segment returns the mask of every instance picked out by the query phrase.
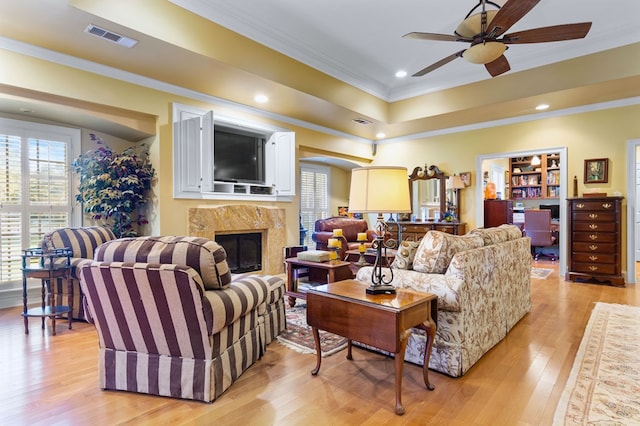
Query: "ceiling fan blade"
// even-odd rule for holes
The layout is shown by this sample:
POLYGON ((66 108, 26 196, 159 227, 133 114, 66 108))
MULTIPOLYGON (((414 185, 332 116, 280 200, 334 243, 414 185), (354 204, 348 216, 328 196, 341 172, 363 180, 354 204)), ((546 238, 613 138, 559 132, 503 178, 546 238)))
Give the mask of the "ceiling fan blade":
POLYGON ((418 32, 411 32, 402 36, 403 38, 425 40, 448 41, 456 41, 471 42, 473 39, 466 38, 459 35, 452 35, 432 33, 418 32))
POLYGON ((411 76, 416 77, 422 76, 430 72, 435 70, 459 57, 461 57, 464 50, 455 53, 442 59, 439 61, 419 71, 411 76))
POLYGON ((508 0, 498 11, 495 16, 491 21, 487 31, 493 37, 497 37, 501 35, 530 11, 534 7, 538 4, 540 0, 508 0))
POLYGON ((504 73, 510 70, 510 65, 508 61, 504 55, 502 55, 495 60, 489 63, 485 64, 485 67, 490 74, 494 77, 504 73))
POLYGON ((586 22, 584 23, 566 24, 539 28, 507 34, 500 40, 506 44, 512 44, 535 43, 569 40, 584 38, 590 30, 592 22, 586 22))

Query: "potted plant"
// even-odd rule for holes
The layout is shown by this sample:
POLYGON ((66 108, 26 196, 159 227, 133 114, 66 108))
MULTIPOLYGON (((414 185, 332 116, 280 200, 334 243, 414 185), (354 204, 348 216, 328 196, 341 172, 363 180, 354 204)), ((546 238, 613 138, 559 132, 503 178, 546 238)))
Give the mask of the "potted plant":
POLYGON ((155 170, 151 164, 146 144, 137 145, 124 150, 121 154, 116 153, 95 134, 90 134, 90 138, 98 144, 99 148, 92 150, 80 155, 71 165, 80 178, 79 192, 76 196, 76 200, 82 204, 84 213, 89 214, 93 220, 103 220, 111 225, 115 235, 119 237, 136 236, 137 232, 133 225, 140 225, 148 222, 140 209, 147 201, 147 194, 151 187, 151 182, 155 175, 155 170))

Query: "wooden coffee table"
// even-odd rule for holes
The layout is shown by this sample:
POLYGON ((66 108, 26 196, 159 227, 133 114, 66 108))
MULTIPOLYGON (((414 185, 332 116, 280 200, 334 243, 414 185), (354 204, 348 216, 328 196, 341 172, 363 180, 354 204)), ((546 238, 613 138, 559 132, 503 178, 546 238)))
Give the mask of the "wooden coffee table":
POLYGON ((350 268, 350 263, 345 261, 335 260, 324 262, 316 262, 301 260, 296 257, 285 259, 287 270, 287 287, 285 294, 288 298, 288 302, 291 307, 294 307, 296 298, 306 299, 306 295, 307 289, 317 285, 353 278, 353 273, 350 268), (299 271, 305 271, 306 275, 306 280, 303 287, 299 279, 299 271))
POLYGON ((405 412, 401 399, 402 373, 407 342, 413 327, 420 327, 427 332, 427 345, 424 356, 423 377, 427 389, 433 390, 434 386, 430 384, 428 377, 428 366, 436 331, 437 299, 435 295, 400 289, 393 295, 369 295, 364 291, 369 284, 354 280, 346 280, 310 288, 307 292, 307 322, 312 328, 314 336, 317 355, 317 365, 312 371, 312 376, 319 373, 322 358, 319 336, 320 329, 348 338, 347 359, 352 360, 352 339, 360 342, 393 353, 395 357, 395 368, 396 414, 401 415, 405 412))

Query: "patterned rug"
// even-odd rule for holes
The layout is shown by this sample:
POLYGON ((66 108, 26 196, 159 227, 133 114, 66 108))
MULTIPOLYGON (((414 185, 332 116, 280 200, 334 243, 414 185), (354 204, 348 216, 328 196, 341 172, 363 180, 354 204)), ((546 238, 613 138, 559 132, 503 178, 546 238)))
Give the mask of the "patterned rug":
POLYGON ((546 279, 553 271, 552 269, 532 267, 531 274, 531 278, 534 279, 546 279))
MULTIPOLYGON (((287 329, 277 336, 278 341, 289 348, 301 353, 316 354, 314 338, 311 328, 306 322, 306 304, 297 304, 292 308, 286 303, 286 315, 287 329)), ((346 348, 347 344, 347 339, 321 330, 319 333, 321 344, 321 354, 323 358, 331 355, 346 348)))
POLYGON ((614 304, 596 303, 588 323, 565 388, 561 396, 554 418, 553 425, 640 425, 640 307, 614 304))

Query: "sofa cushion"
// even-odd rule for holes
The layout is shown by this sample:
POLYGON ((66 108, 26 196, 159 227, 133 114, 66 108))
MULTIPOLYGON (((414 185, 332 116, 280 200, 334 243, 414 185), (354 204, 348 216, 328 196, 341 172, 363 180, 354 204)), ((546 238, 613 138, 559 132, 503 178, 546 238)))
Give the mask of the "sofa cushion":
POLYGON ((420 243, 419 241, 402 241, 398 249, 395 257, 391 267, 397 269, 404 269, 406 270, 413 269, 413 262, 418 248, 420 243))
POLYGON ((413 264, 413 269, 419 272, 442 274, 445 273, 453 256, 458 252, 475 248, 482 247, 484 244, 483 238, 479 235, 469 234, 458 236, 439 231, 428 231, 422 239, 415 256, 413 264))
POLYGON ((483 239, 485 247, 486 246, 512 240, 522 237, 522 233, 516 225, 503 224, 497 227, 487 228, 481 228, 475 229, 469 232, 470 235, 478 235, 483 239))
POLYGON ((134 262, 185 265, 195 269, 201 276, 205 289, 210 290, 216 290, 228 288, 232 277, 226 259, 226 253, 223 247, 212 240, 196 237, 161 236, 163 237, 137 237, 117 239, 106 243, 97 248, 94 257, 96 261, 111 262, 134 262))

